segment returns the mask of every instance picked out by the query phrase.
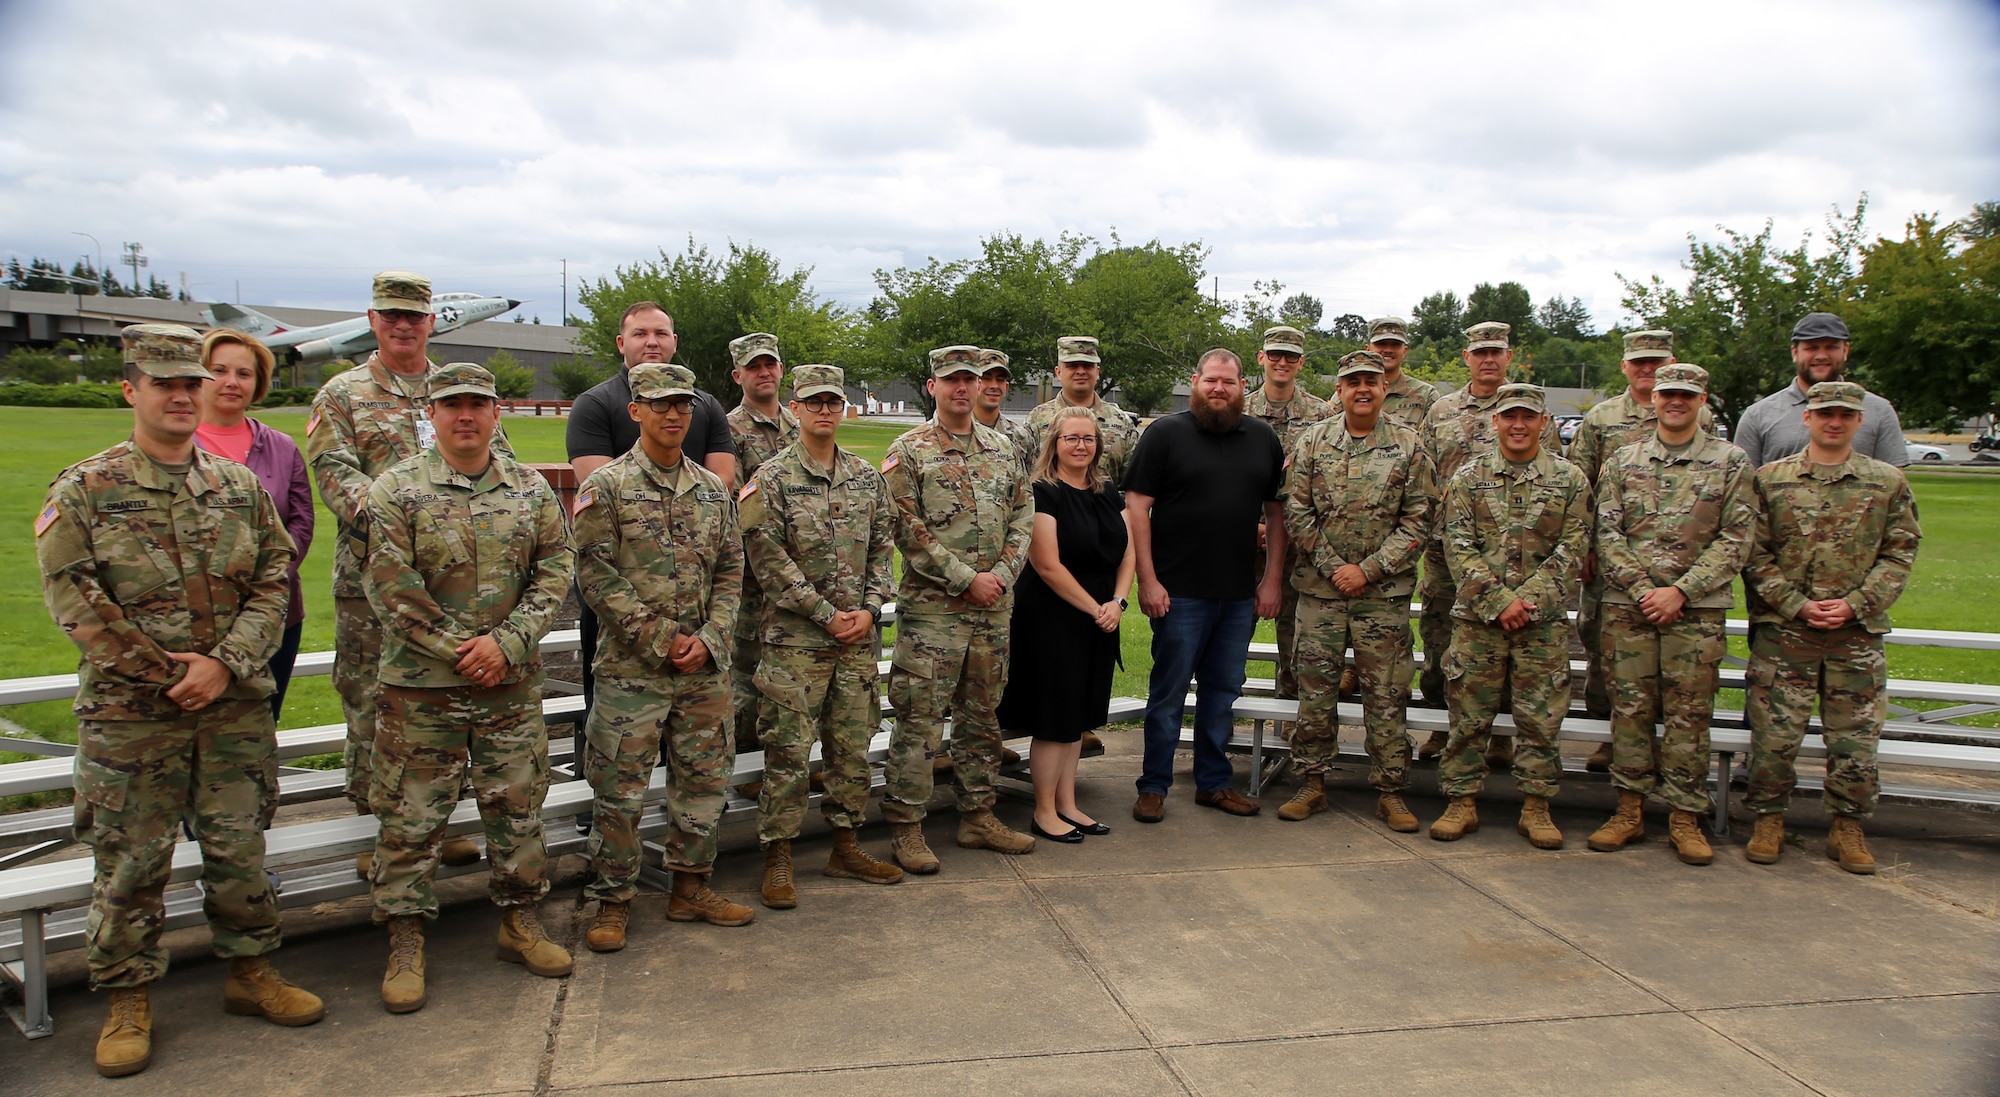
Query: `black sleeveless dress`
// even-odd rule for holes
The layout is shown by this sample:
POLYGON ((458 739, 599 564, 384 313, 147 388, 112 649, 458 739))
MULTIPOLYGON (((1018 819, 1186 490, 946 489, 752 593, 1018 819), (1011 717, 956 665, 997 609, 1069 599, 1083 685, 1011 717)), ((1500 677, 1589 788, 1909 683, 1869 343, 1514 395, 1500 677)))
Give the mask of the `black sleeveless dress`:
MULTIPOLYGON (((1104 726, 1119 650, 1119 634, 1102 632, 1091 617, 1063 600, 1042 579, 1030 563, 1017 585, 1012 613, 1008 683, 996 713, 1003 729, 1051 742, 1077 742, 1085 731, 1104 726)), ((1036 481, 1032 486, 1036 513, 1050 515, 1056 522, 1059 561, 1097 603, 1112 601, 1122 593, 1113 590, 1128 541, 1121 493, 1110 488, 1098 493, 1057 482, 1036 481)))

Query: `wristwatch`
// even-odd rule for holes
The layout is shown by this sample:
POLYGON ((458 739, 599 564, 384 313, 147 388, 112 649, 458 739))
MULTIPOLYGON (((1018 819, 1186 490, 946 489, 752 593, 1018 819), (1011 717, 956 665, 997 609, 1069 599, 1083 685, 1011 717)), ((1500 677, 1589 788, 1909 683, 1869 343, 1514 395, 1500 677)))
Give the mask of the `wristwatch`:
POLYGON ((879 627, 882 619, 882 607, 878 605, 865 607, 873 620, 874 625, 879 627))
POLYGON ((1128 599, 1122 596, 1117 599, 1121 609, 1129 609, 1129 604, 1128 599))

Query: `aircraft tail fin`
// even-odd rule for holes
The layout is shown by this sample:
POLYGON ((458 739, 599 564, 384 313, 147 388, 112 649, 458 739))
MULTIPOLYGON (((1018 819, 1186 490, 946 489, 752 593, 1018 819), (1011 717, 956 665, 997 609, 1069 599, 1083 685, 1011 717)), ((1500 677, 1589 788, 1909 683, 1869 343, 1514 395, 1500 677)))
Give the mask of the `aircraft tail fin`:
POLYGON ((287 326, 278 321, 253 309, 228 303, 216 303, 206 310, 210 321, 216 326, 227 327, 255 337, 266 337, 285 331, 287 326))

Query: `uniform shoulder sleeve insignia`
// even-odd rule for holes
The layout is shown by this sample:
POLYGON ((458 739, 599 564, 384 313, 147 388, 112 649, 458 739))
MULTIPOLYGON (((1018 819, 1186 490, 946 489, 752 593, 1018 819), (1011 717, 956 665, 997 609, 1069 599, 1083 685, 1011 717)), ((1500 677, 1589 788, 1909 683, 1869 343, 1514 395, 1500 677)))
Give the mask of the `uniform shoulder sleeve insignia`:
POLYGON ((321 420, 321 411, 319 407, 315 406, 309 418, 305 428, 305 432, 308 436, 312 435, 319 424, 321 420))
POLYGON ((60 510, 56 501, 52 497, 47 503, 35 522, 35 533, 37 537, 43 535, 54 523, 60 515, 60 510))
POLYGON ((575 499, 575 508, 579 511, 592 505, 595 500, 594 486, 586 486, 579 491, 575 499))
POLYGON ((895 453, 890 453, 883 461, 880 467, 880 471, 885 474, 897 466, 900 459, 900 455, 895 453))
POLYGON ((738 499, 739 503, 747 499, 758 490, 759 481, 753 476, 740 490, 738 494, 738 499))

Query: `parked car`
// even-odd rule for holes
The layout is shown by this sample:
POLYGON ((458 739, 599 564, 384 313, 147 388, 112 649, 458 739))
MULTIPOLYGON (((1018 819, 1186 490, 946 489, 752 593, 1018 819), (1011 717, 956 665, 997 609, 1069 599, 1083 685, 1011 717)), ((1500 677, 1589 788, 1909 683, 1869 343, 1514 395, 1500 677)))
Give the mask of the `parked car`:
POLYGON ((1905 443, 1909 458, 1913 461, 1940 463, 1947 459, 1947 453, 1944 448, 1932 445, 1911 442, 1906 439, 1905 443))
POLYGON ((1560 440, 1566 445, 1573 441, 1575 435, 1583 421, 1584 416, 1571 414, 1556 415, 1560 440))

